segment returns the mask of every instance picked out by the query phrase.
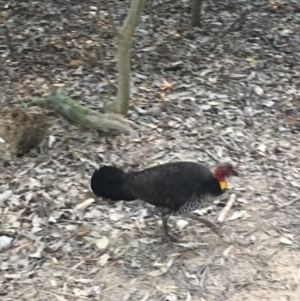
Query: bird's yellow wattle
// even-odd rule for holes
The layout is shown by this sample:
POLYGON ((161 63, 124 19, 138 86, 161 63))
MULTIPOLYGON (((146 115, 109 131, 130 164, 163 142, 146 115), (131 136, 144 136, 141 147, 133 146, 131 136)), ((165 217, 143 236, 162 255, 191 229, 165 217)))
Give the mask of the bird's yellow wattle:
POLYGON ((225 190, 227 188, 227 184, 226 181, 219 181, 221 190, 225 190))

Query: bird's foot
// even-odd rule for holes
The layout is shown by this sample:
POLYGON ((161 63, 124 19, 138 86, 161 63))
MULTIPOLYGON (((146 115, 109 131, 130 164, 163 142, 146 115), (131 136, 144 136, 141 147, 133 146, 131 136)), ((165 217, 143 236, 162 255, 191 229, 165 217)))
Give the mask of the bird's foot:
POLYGON ((168 243, 170 244, 174 243, 178 243, 179 241, 180 240, 176 237, 172 235, 168 234, 169 235, 164 235, 163 240, 168 243))

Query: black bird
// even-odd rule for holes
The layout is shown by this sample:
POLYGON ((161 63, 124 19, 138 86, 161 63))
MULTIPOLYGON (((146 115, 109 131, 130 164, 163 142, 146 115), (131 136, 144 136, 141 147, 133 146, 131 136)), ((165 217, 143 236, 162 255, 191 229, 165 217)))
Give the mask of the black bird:
MULTIPOLYGON (((91 178, 91 187, 95 195, 117 201, 121 200, 128 201, 139 199, 153 205, 160 211, 163 226, 164 234, 169 242, 171 238, 168 233, 167 221, 171 214, 183 214, 188 213, 197 209, 209 206, 213 201, 214 197, 219 196, 225 192, 227 185, 225 178, 232 175, 239 175, 228 162, 218 165, 213 172, 206 167, 200 164, 192 162, 175 162, 155 166, 139 171, 125 172, 118 167, 108 166, 103 166, 94 172, 91 178)), ((196 219, 214 230, 214 224, 202 218, 196 219)))

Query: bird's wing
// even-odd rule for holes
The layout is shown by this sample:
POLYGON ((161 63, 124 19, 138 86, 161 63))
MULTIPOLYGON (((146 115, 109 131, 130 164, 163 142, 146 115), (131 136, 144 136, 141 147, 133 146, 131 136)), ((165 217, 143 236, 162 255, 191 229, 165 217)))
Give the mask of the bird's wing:
POLYGON ((207 186, 206 182, 213 177, 209 169, 199 164, 190 162, 177 162, 157 166, 132 174, 126 184, 134 196, 148 203, 156 206, 172 208, 172 210, 176 210, 194 196, 201 197, 202 192, 204 195, 207 186))

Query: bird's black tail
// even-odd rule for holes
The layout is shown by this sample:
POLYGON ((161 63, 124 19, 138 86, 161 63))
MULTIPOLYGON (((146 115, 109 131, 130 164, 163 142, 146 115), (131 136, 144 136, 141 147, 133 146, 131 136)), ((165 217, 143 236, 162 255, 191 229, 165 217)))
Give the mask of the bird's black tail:
POLYGON ((136 199, 135 198, 128 189, 125 188, 124 185, 127 175, 126 173, 119 168, 110 166, 103 166, 94 172, 91 178, 91 187, 95 195, 117 201, 122 200, 128 201, 136 199))

